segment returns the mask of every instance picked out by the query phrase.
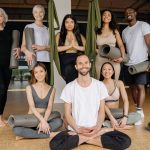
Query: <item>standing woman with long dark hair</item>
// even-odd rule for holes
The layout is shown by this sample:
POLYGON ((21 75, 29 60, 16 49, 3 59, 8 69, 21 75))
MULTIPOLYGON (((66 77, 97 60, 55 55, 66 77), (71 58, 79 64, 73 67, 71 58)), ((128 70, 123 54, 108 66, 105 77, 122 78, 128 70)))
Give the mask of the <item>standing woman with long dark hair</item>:
POLYGON ((76 58, 80 52, 84 52, 85 50, 85 39, 80 33, 79 27, 76 20, 73 15, 69 14, 67 14, 64 18, 62 23, 61 30, 56 36, 56 41, 58 48, 59 55, 60 59, 61 71, 62 76, 66 82, 67 83, 74 80, 76 77, 77 79, 77 72, 75 68, 75 62, 76 58))
POLYGON ((96 43, 98 48, 101 49, 102 45, 106 44, 113 47, 116 47, 117 44, 119 48, 121 53, 121 57, 117 58, 118 59, 109 60, 108 58, 102 57, 100 56, 98 50, 97 53, 95 65, 96 67, 97 79, 100 79, 100 72, 102 64, 106 62, 111 62, 113 65, 114 66, 116 75, 115 74, 115 79, 118 79, 120 74, 120 64, 123 60, 124 59, 125 49, 119 32, 118 31, 115 19, 111 11, 109 10, 104 10, 102 13, 102 26, 101 28, 97 30, 97 38, 96 43))
MULTIPOLYGON (((8 22, 8 17, 5 11, 1 8, 0 9, 0 127, 1 127, 5 126, 6 122, 2 117, 6 102, 7 98, 7 92, 11 77, 11 73, 12 73, 11 69, 9 67, 10 63, 10 59, 12 43, 12 30, 10 30, 6 25, 5 27, 7 20, 8 22)), ((14 54, 17 58, 19 55, 20 48, 15 48, 14 50, 14 54)))

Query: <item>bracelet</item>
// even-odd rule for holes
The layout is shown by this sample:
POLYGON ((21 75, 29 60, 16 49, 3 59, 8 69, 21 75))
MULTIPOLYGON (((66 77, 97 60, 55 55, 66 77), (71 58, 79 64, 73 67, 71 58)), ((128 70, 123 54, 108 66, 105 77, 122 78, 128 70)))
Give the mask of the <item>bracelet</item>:
POLYGON ((128 118, 128 115, 124 115, 122 116, 128 118))

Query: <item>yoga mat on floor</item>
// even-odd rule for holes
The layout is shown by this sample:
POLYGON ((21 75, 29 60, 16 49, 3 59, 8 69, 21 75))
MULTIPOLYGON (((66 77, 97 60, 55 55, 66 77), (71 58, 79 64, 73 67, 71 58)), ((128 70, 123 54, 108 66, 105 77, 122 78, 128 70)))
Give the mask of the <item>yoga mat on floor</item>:
POLYGON ((29 71, 31 71, 35 65, 37 63, 35 50, 32 48, 32 45, 35 44, 34 31, 34 29, 32 28, 25 28, 24 33, 25 31, 25 36, 27 49, 31 52, 35 54, 35 58, 33 55, 33 60, 31 65, 28 65, 29 69, 29 71))
POLYGON ((147 61, 134 65, 129 66, 128 69, 129 73, 133 75, 138 73, 145 72, 146 72, 147 69, 150 62, 148 61, 147 61))
POLYGON ((18 62, 17 58, 15 58, 13 49, 16 48, 20 47, 19 46, 19 44, 20 32, 17 30, 13 30, 12 33, 12 43, 11 50, 10 63, 10 68, 13 69, 17 68, 18 66, 18 62))
MULTIPOLYGON (((101 46, 99 50, 99 55, 103 57, 106 57, 112 59, 116 59, 120 57, 121 57, 121 53, 119 49, 120 48, 110 46, 106 44, 105 44, 101 46)), ((126 54, 125 54, 123 62, 127 62, 129 60, 126 54)))
MULTIPOLYGON (((111 113, 114 117, 114 118, 118 119, 122 117, 123 117, 123 109, 119 108, 115 109, 110 109, 111 113)), ((107 113, 105 117, 106 119, 110 119, 109 118, 107 115, 107 113)))
MULTIPOLYGON (((37 127, 39 123, 39 121, 35 115, 33 114, 27 114, 25 115, 10 115, 8 119, 8 123, 12 128, 15 127, 19 126, 26 127, 37 127)), ((52 112, 49 117, 48 120, 49 121, 55 118, 61 118, 61 114, 60 113, 56 111, 52 111, 52 112)))

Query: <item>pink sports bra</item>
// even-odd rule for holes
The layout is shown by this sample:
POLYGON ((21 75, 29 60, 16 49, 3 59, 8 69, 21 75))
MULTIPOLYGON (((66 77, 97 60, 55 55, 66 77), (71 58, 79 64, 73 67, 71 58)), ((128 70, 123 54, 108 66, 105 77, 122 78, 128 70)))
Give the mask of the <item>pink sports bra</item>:
POLYGON ((115 81, 114 82, 115 87, 113 91, 109 96, 110 97, 105 98, 105 102, 107 103, 108 102, 115 102, 119 101, 120 94, 119 90, 115 81))

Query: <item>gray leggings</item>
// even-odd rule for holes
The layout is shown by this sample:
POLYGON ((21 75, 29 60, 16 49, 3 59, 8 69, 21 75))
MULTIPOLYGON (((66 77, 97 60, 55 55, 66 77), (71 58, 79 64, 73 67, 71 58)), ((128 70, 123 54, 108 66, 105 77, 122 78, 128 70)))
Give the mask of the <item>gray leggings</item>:
MULTIPOLYGON (((49 134, 41 133, 43 132, 38 133, 38 131, 36 127, 32 128, 24 127, 15 127, 14 126, 13 131, 16 136, 20 136, 20 137, 33 139, 36 138, 49 138, 50 136, 49 134)), ((61 118, 55 118, 49 121, 48 122, 49 125, 51 129, 50 131, 52 132, 56 131, 62 126, 63 122, 61 118)))
MULTIPOLYGON (((128 124, 129 125, 133 124, 141 119, 141 115, 139 113, 135 112, 130 112, 132 113, 128 113, 127 125, 128 124)), ((119 119, 123 117, 123 109, 110 109, 110 110, 112 114, 115 119, 119 119)), ((107 115, 106 114, 106 118, 104 119, 108 120, 109 119, 107 115)))

